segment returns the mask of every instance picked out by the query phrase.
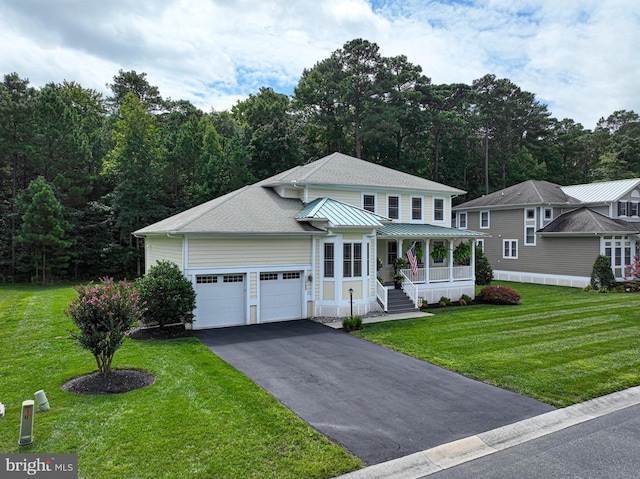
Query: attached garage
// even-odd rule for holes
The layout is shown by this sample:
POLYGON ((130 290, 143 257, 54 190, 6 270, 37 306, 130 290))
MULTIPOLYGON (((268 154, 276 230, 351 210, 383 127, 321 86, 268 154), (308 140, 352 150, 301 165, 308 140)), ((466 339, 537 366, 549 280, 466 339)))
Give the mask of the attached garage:
POLYGON ((260 284, 259 318, 260 323, 299 319, 304 316, 304 276, 302 271, 293 271, 291 272, 264 272, 260 274, 260 284))
POLYGON ((247 323, 246 304, 246 274, 208 274, 206 275, 196 275, 195 291, 196 295, 196 303, 194 329, 199 329, 219 327, 243 325, 247 323))

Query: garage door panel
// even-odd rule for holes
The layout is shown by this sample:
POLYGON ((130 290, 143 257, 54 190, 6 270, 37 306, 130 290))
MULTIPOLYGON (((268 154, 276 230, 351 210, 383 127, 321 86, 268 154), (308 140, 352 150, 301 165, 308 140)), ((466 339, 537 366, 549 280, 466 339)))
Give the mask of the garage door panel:
POLYGON ((196 304, 194 329, 242 325, 246 323, 246 302, 245 275, 201 275, 196 277, 196 304))
POLYGON ((260 322, 265 322, 289 320, 302 318, 303 314, 304 288, 302 272, 274 272, 272 273, 261 273, 260 278, 260 322))

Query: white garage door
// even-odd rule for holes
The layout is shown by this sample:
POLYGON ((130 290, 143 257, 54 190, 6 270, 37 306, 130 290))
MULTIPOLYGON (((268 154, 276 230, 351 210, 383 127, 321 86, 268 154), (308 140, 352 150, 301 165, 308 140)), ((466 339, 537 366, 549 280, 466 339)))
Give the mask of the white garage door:
POLYGON ((268 272, 260 274, 260 322, 266 322, 299 319, 303 317, 304 285, 302 272, 268 272))
POLYGON ((244 274, 230 274, 226 275, 196 275, 196 303, 194 329, 198 329, 241 325, 246 324, 246 278, 244 274))

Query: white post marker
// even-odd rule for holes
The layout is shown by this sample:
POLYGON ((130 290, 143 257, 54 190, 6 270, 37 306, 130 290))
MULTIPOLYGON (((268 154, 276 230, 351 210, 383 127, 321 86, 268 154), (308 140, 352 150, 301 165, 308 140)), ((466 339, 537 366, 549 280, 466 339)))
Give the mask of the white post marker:
POLYGON ((5 408, 4 404, 0 402, 0 418, 2 418, 5 414, 5 408))
POLYGON ((26 400, 22 402, 22 411, 20 427, 20 435, 18 443, 19 446, 27 445, 33 443, 33 428, 34 406, 35 405, 34 400, 26 400))

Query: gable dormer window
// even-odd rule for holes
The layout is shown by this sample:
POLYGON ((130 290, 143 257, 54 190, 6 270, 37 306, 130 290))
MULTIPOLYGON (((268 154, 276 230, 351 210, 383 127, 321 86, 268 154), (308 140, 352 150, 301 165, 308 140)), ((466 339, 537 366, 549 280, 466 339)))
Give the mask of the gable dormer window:
POLYGON ((363 196, 363 209, 364 209, 371 212, 375 212, 375 195, 365 194, 363 196))

